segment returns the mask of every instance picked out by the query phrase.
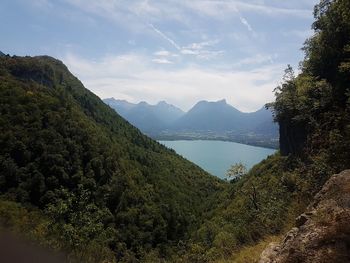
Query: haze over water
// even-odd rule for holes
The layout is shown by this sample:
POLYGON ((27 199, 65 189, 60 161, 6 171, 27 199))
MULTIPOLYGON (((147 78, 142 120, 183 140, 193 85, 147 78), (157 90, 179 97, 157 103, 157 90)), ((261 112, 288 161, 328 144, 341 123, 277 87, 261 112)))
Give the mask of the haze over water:
POLYGON ((181 140, 177 141, 161 141, 159 142, 174 150, 179 154, 196 164, 208 172, 220 178, 225 178, 226 171, 230 168, 231 165, 236 163, 241 162, 249 169, 270 155, 274 154, 276 150, 231 142, 219 141, 198 140, 192 141, 181 140))

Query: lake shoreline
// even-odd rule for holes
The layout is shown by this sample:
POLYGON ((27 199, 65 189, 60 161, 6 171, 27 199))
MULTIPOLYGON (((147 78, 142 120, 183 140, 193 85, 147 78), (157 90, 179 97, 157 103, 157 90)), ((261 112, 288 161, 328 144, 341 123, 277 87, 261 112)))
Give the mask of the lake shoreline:
POLYGON ((250 145, 229 141, 196 139, 198 140, 158 140, 159 143, 174 151, 188 160, 194 163, 209 173, 222 179, 225 179, 226 172, 230 167, 232 165, 236 163, 242 163, 246 166, 248 170, 261 161, 269 156, 274 154, 277 150, 264 147, 250 145))
POLYGON ((258 143, 260 142, 252 142, 239 140, 235 140, 227 138, 215 138, 201 137, 197 138, 182 136, 177 137, 157 136, 151 136, 152 138, 153 139, 159 142, 160 141, 217 141, 228 142, 232 142, 245 145, 257 147, 270 149, 278 151, 280 147, 276 145, 272 145, 264 142, 258 143))

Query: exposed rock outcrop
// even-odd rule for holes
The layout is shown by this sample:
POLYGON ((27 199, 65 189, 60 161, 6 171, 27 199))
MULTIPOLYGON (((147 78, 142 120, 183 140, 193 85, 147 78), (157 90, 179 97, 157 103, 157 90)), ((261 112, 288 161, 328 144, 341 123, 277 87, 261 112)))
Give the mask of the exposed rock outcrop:
POLYGON ((319 193, 315 196, 314 201, 308 208, 306 212, 299 216, 296 220, 296 226, 286 234, 283 240, 280 244, 276 243, 271 243, 263 252, 258 263, 299 263, 303 262, 312 263, 323 263, 336 262, 343 263, 350 262, 350 170, 346 170, 338 174, 334 175, 328 180, 319 193))

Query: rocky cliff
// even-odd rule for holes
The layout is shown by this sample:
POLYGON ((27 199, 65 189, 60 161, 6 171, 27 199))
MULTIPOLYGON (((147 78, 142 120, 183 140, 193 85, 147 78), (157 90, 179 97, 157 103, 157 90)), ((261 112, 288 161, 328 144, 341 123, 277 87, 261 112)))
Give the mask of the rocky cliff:
POLYGON ((270 243, 261 255, 259 263, 299 263, 304 262, 311 263, 342 262, 340 263, 350 262, 350 170, 345 170, 339 174, 333 175, 326 183, 321 190, 315 197, 313 202, 308 208, 306 212, 299 216, 296 220, 295 227, 288 232, 281 243, 270 243))

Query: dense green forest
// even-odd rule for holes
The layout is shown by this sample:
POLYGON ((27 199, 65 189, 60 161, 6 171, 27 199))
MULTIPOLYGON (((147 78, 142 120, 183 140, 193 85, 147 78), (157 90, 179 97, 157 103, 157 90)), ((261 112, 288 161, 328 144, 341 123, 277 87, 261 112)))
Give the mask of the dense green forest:
POLYGON ((305 58, 301 63, 300 74, 296 76, 291 67, 287 67, 283 81, 276 89, 276 102, 269 104, 280 127, 280 153, 270 157, 254 167, 245 175, 228 183, 216 179, 159 144, 144 136, 120 117, 80 83, 61 62, 48 57, 0 57, 0 107, 1 111, 0 152, 0 219, 3 226, 24 234, 50 248, 68 253, 70 259, 88 262, 202 262, 254 262, 264 242, 282 234, 294 223, 295 216, 304 210, 312 198, 331 174, 349 168, 350 152, 350 30, 350 0, 322 0, 315 8, 314 35, 304 44, 305 58))
MULTIPOLYGON (((2 210, 1 219, 5 225, 16 224, 10 219, 21 220, 11 212, 18 213, 40 214, 43 222, 29 231, 40 231, 41 242, 67 252, 86 261, 97 262, 105 257, 113 260, 130 262, 144 257, 151 251, 163 257, 167 256, 180 240, 186 240, 192 229, 196 228, 215 194, 226 187, 225 183, 177 155, 172 151, 143 135, 119 116, 96 96, 87 90, 82 85, 67 69, 61 62, 49 57, 13 57, 5 56, 0 58, 0 109, 1 113, 0 148, 0 165, 1 169, 0 186, 2 205, 7 208, 2 210)), ((25 222, 17 222, 20 226, 25 228, 25 222)))

